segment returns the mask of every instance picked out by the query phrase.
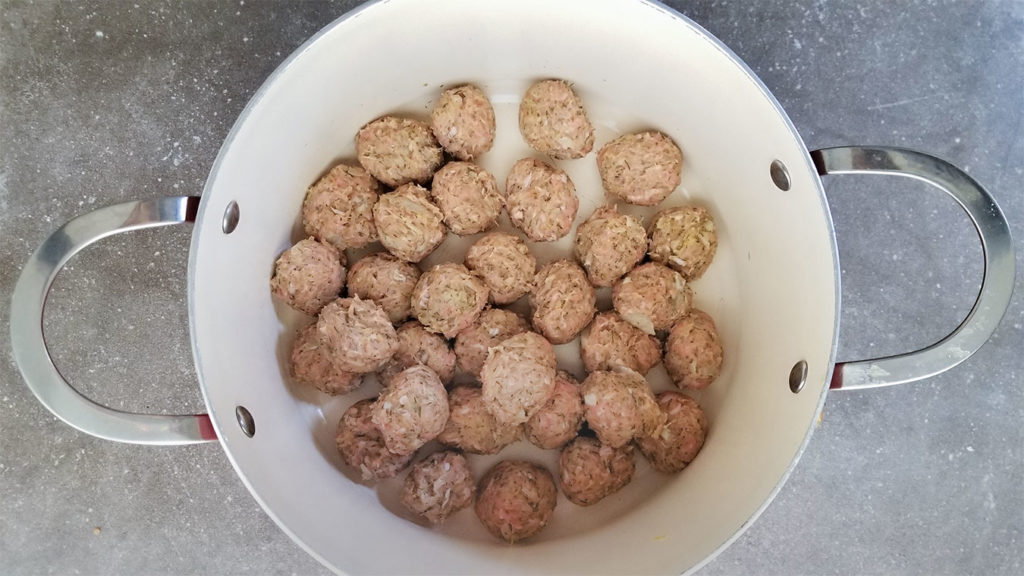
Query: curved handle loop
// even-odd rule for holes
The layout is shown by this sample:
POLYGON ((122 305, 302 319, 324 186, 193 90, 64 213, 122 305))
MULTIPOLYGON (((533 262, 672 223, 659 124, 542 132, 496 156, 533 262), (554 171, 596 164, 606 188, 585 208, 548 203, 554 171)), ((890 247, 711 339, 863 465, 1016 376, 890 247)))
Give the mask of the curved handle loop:
POLYGON ((124 203, 101 208, 73 219, 50 235, 32 255, 22 270, 11 299, 10 334, 14 358, 27 384, 42 404, 61 420, 83 432, 100 438, 129 443, 157 445, 175 445, 214 441, 217 437, 208 415, 156 415, 127 413, 99 405, 78 392, 63 378, 53 363, 46 346, 42 322, 44 307, 51 285, 58 272, 72 256, 95 241, 116 234, 140 229, 193 222, 199 206, 199 197, 172 197, 124 203))
POLYGON ((976 302, 962 323, 949 335, 932 345, 914 352, 882 358, 836 364, 831 383, 831 388, 854 389, 870 388, 906 383, 930 377, 955 367, 973 354, 987 341, 998 325, 1009 304, 1015 277, 1014 251, 1008 223, 994 200, 984 188, 960 169, 938 158, 911 150, 883 147, 837 147, 812 151, 811 155, 819 174, 890 174, 910 177, 929 183, 953 197, 964 210, 975 227, 981 240, 984 262, 983 278, 976 302))

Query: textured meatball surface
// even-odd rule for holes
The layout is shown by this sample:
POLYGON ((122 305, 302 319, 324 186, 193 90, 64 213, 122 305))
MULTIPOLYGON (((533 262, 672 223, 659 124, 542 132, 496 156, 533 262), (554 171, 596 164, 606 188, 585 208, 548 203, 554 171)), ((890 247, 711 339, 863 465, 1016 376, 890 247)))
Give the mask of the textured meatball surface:
POLYGON ((443 334, 447 338, 452 338, 475 322, 486 305, 489 293, 486 285, 463 265, 451 263, 446 263, 435 266, 421 276, 413 292, 411 303, 414 316, 430 331, 443 334))
POLYGON ((553 79, 536 82, 526 92, 520 104, 519 113, 519 125, 523 138, 531 147, 556 159, 570 159, 581 158, 592 150, 594 142, 594 129, 588 118, 582 102, 569 83, 563 80, 553 79))
POLYGON ((308 190, 302 206, 302 221, 306 233, 332 245, 341 250, 348 248, 358 248, 377 240, 377 233, 373 218, 372 210, 381 190, 380 184, 367 172, 359 167, 340 164, 332 169, 308 190))
POLYGON ((556 375, 554 391, 546 404, 529 418, 524 427, 525 436, 533 445, 546 450, 559 448, 576 436, 581 426, 584 410, 578 382, 570 375, 560 370, 556 375))
POLYGON ((465 457, 457 452, 443 451, 432 454, 413 466, 403 485, 401 500, 404 506, 409 510, 434 524, 443 523, 450 515, 472 505, 476 487, 472 474, 465 457))
POLYGON ((645 206, 654 206, 666 198, 680 185, 683 157, 681 150, 667 135, 656 131, 647 131, 621 136, 604 145, 599 151, 597 157, 598 168, 604 188, 610 195, 630 203, 645 206))
POLYGON ((499 463, 490 469, 480 481, 474 510, 481 523, 496 537, 512 543, 526 539, 540 532, 550 521, 557 503, 557 493, 554 480, 550 472, 545 468, 529 462, 510 460, 499 463))
POLYGON ((398 339, 394 328, 381 307, 374 302, 355 298, 338 298, 323 308, 317 323, 317 327, 322 343, 326 345, 336 366, 343 370, 361 373, 377 371, 398 349, 398 339))
POLYGON ((317 324, 313 323, 299 331, 293 346, 291 356, 291 374, 296 381, 302 384, 312 386, 325 393, 333 395, 339 395, 347 393, 359 387, 362 382, 362 375, 337 368, 333 362, 330 354, 325 346, 321 344, 317 324))
POLYGON ((580 266, 569 260, 558 260, 542 266, 535 276, 534 287, 529 299, 532 312, 531 320, 535 329, 555 344, 562 344, 571 341, 590 323, 596 312, 596 292, 580 266))
POLYGON ((666 417, 666 424, 656 436, 640 436, 635 439, 636 445, 655 470, 665 473, 675 473, 684 469, 696 456, 703 445, 708 425, 704 412, 696 401, 678 392, 666 391, 657 395, 658 405, 666 417))
POLYGON ((368 123, 359 130, 356 136, 357 159, 364 169, 379 181, 392 188, 412 182, 426 185, 443 161, 443 153, 430 128, 424 123, 412 119, 387 116, 368 123))
POLYGON ((639 435, 651 436, 659 432, 665 419, 645 379, 635 372, 625 370, 616 372, 606 371, 591 372, 581 385, 581 393, 584 399, 584 416, 589 426, 596 434, 601 443, 616 448, 623 446, 639 435))
POLYGON ((584 365, 588 372, 626 368, 643 375, 661 361, 662 352, 661 345, 657 338, 646 334, 626 321, 615 311, 598 313, 581 337, 581 354, 584 365))
POLYGON ((383 387, 387 387, 397 374, 414 365, 422 364, 434 371, 442 382, 447 385, 451 380, 455 372, 456 357, 449 344, 442 336, 428 331, 418 321, 412 320, 399 327, 396 332, 399 344, 395 353, 377 373, 378 379, 383 387))
POLYGON ((613 448, 602 444, 596 439, 588 437, 578 437, 563 448, 559 461, 559 478, 562 491, 571 502, 581 506, 589 506, 622 489, 631 481, 635 471, 635 452, 632 444, 626 444, 618 448, 613 448))
POLYGON ((366 399, 355 403, 344 413, 339 423, 336 439, 337 446, 343 461, 348 465, 360 470, 363 480, 380 480, 394 477, 410 463, 413 454, 401 455, 390 452, 385 446, 382 435, 372 421, 373 400, 366 399))
POLYGON ((573 182, 565 172, 547 163, 531 158, 526 158, 519 161, 513 166, 506 179, 506 202, 508 214, 513 225, 521 230, 531 241, 554 241, 565 236, 570 231, 578 210, 579 202, 573 182))
POLYGON ((415 286, 421 275, 419 268, 415 265, 401 260, 386 251, 368 255, 354 262, 348 273, 347 284, 349 296, 373 301, 379 304, 393 324, 399 324, 411 315, 411 297, 415 286))
POLYGON ((504 197, 499 193, 497 183, 493 175, 477 165, 467 162, 451 162, 442 167, 434 176, 431 192, 432 197, 444 216, 444 221, 450 231, 458 235, 470 235, 479 233, 494 227, 504 206, 504 197))
POLYGON ((613 307, 626 321, 648 334, 654 335, 656 331, 667 331, 678 320, 687 314, 691 306, 693 293, 681 274, 664 265, 654 262, 649 262, 635 268, 614 286, 612 297, 613 307))
POLYGON ((441 433, 448 419, 449 411, 447 392, 437 375, 425 365, 415 365, 401 372, 393 378, 389 387, 383 391, 373 408, 372 421, 380 431, 388 450, 397 454, 411 454, 441 433))
POLYGON ((536 267, 536 260, 523 239, 518 236, 501 232, 492 232, 480 238, 468 249, 465 261, 466 267, 483 280, 489 289, 489 300, 496 305, 509 304, 529 293, 532 288, 536 267))
POLYGON ((522 317, 511 311, 495 308, 490 308, 482 312, 476 322, 460 332, 455 339, 454 348, 459 368, 463 371, 478 377, 489 350, 509 337, 529 331, 529 325, 522 317))
POLYGON ((695 206, 685 206, 661 211, 654 218, 649 229, 649 253, 651 260, 667 265, 681 273, 685 279, 692 280, 702 276, 711 263, 717 249, 717 237, 715 224, 706 208, 695 206))
POLYGON ((550 342, 542 336, 531 331, 508 338, 490 350, 481 371, 482 392, 486 408, 500 422, 513 425, 525 422, 547 402, 555 389, 556 361, 554 349, 550 342))
POLYGON ((632 269, 642 260, 647 250, 647 234, 640 220, 633 216, 619 213, 615 205, 606 205, 600 207, 578 227, 574 245, 574 253, 577 260, 587 272, 588 277, 595 286, 601 287, 610 286, 632 269))
POLYGON ((484 91, 470 84, 447 89, 442 92, 432 111, 431 122, 432 131, 439 143, 453 156, 462 160, 471 160, 490 150, 493 144, 496 130, 495 114, 492 106, 484 91))
POLYGON ((416 184, 407 184, 381 196, 373 209, 373 213, 381 244, 396 257, 409 262, 418 262, 431 253, 444 240, 445 230, 442 211, 429 200, 429 192, 424 188, 416 184))
POLYGON ((450 415, 444 430, 437 438, 440 443, 457 448, 472 454, 494 454, 520 437, 520 426, 503 423, 499 421, 486 409, 481 388, 475 386, 461 385, 452 388, 449 394, 449 403, 450 415))
POLYGON ((297 243, 281 254, 275 262, 273 275, 270 281, 271 294, 291 307, 314 317, 328 302, 338 297, 345 281, 344 254, 332 245, 322 243, 310 237, 297 243))
POLYGON ((688 314, 678 321, 672 328, 667 339, 664 362, 669 375, 679 388, 704 389, 720 375, 724 356, 723 351, 713 319, 703 311, 692 308, 688 314))

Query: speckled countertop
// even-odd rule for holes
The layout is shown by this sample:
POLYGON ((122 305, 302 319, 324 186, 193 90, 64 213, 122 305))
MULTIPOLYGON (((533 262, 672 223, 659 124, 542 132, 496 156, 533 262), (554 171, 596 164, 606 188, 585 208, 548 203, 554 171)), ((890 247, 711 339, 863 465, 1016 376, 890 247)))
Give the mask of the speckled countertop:
MULTIPOLYGON (((222 140, 245 103, 271 71, 300 43, 358 2, 75 2, 0 0, 0 294, 4 295, 0 385, 0 571, 6 574, 323 574, 327 571, 288 539, 249 496, 217 444, 167 449, 122 445, 89 438, 58 422, 31 395, 14 366, 7 340, 8 299, 18 272, 34 247, 59 224, 94 207, 129 199, 199 192, 222 140)), ((1016 297, 993 339, 964 365, 928 381, 878 391, 830 394, 821 424, 797 470, 761 519, 701 574, 1021 574, 1024 570, 1024 287, 1018 279, 1016 297)), ((1021 266, 1024 229, 1024 2, 976 1, 745 2, 729 1, 668 2, 716 34, 753 68, 781 101, 810 148, 842 144, 886 144, 917 148, 950 159, 988 187, 1011 220, 1021 266)), ((44 323, 59 368, 87 395, 117 408, 161 413, 203 410, 192 364, 184 299, 189 230, 164 229, 108 239, 75 258, 57 280, 44 323)), ((938 339, 965 316, 981 278, 980 249, 969 225, 952 201, 913 182, 845 176, 826 182, 841 251, 843 292, 839 358, 850 359, 907 351, 938 339)))

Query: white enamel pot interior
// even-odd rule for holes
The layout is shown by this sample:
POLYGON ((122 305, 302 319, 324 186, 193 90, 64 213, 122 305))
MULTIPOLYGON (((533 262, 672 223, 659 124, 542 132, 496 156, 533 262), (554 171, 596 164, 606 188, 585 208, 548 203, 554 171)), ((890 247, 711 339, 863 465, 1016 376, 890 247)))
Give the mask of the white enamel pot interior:
MULTIPOLYGON (((207 184, 193 238, 189 272, 189 300, 195 361, 214 426, 236 470, 265 510, 310 553, 337 571, 356 573, 679 573, 696 568, 737 537, 771 500, 799 456, 824 399, 831 371, 836 331, 838 279, 834 234, 818 174, 786 115, 756 77, 723 45, 690 21, 659 5, 635 0, 569 0, 445 1, 389 0, 370 5, 335 22, 303 46, 276 71, 245 110, 222 149, 207 184), (354 161, 353 135, 364 122, 391 112, 425 119, 442 87, 471 81, 486 90, 494 104, 498 120, 495 147, 479 161, 502 183, 514 160, 535 154, 522 141, 516 122, 518 100, 532 81, 552 77, 571 80, 597 128, 595 150, 618 134, 652 127, 668 133, 684 150, 683 184, 661 207, 693 203, 708 207, 717 222, 719 251, 706 275, 694 283, 696 305, 715 318, 726 350, 724 372, 708 390, 694 394, 707 412, 710 428, 702 453, 681 475, 656 474, 640 456, 635 479, 624 490, 587 509, 560 498, 551 524, 536 538, 511 546, 491 538, 468 509, 436 529, 409 521, 397 501, 401 478, 367 486, 340 462, 334 443, 336 425, 345 407, 379 390, 372 381, 348 396, 333 398, 294 385, 287 376, 286 361, 295 330, 312 320, 274 304, 267 285, 275 257, 302 235, 298 216, 305 189, 338 161, 354 161), (792 186, 785 192, 774 186, 768 168, 776 159, 787 165, 792 186), (789 391, 789 370, 802 359, 807 362, 807 384, 799 394, 789 391), (244 406, 254 418, 256 434, 247 438, 236 422, 237 406, 244 406), (222 214, 235 201, 241 218, 230 235, 222 231, 222 214)), ((581 200, 577 224, 605 201, 593 152, 582 159, 556 162, 574 181, 581 200)), ((477 477, 500 458, 521 457, 541 463, 557 474, 557 451, 543 452, 521 441, 494 457, 472 457, 477 477)), ((450 237, 423 265, 461 258, 473 238, 450 237)), ((541 262, 570 254, 571 235, 556 243, 530 245, 541 262)), ((561 366, 582 377, 577 342, 558 347, 561 366)), ((649 375, 655 391, 672 387, 660 366, 649 375)), ((629 207, 626 211, 648 217, 654 210, 629 207)))

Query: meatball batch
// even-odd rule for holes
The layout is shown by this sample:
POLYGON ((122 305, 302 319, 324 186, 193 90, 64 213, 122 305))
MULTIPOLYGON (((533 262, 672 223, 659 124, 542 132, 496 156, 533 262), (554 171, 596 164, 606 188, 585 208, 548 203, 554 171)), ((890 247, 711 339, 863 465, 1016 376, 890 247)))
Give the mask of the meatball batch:
POLYGON ((529 326, 524 318, 513 312, 497 308, 491 308, 482 312, 476 322, 459 332, 455 339, 454 350, 459 368, 463 371, 474 376, 478 377, 489 350, 508 338, 529 331, 529 326))
POLYGON ((291 351, 291 375, 299 383, 312 386, 325 393, 332 395, 345 394, 357 388, 362 382, 362 374, 339 369, 332 360, 331 355, 321 343, 316 322, 299 331, 291 351))
POLYGON ((723 351, 713 319, 703 311, 694 308, 673 326, 666 342, 664 363, 669 375, 678 387, 699 390, 705 388, 713 382, 721 372, 723 361, 723 351))
POLYGON ((530 537, 541 531, 550 521, 557 503, 557 493, 554 480, 550 472, 544 467, 525 461, 508 460, 500 462, 489 470, 480 481, 474 510, 478 518, 491 534, 510 543, 514 543, 530 537))
POLYGON ((434 175, 431 192, 434 201, 442 213, 444 221, 450 231, 461 236, 476 234, 492 228, 496 223, 504 206, 504 198, 499 192, 494 176, 479 166, 468 162, 452 162, 445 165, 434 175))
POLYGON ((418 321, 412 320, 397 328, 398 347, 394 354, 377 373, 378 381, 386 388, 396 376, 407 368, 420 364, 424 365, 433 370, 443 384, 447 385, 451 381, 455 371, 456 358, 447 340, 437 334, 428 331, 418 321))
POLYGON ((397 454, 411 454, 441 433, 445 427, 449 414, 448 395, 441 381, 431 369, 422 365, 415 365, 397 374, 375 403, 372 412, 372 422, 379 429, 388 450, 397 454))
POLYGON ((489 300, 496 305, 509 304, 525 295, 532 289, 536 266, 536 259, 531 253, 524 240, 518 236, 501 232, 492 232, 480 238, 467 251, 465 265, 485 282, 490 291, 489 300))
POLYGON ((570 375, 562 370, 556 374, 554 391, 546 404, 531 416, 524 426, 524 432, 527 440, 539 448, 547 450, 559 448, 576 436, 582 424, 584 410, 578 382, 570 375))
POLYGON ((665 417, 660 408, 644 377, 632 371, 598 371, 590 373, 580 387, 584 400, 584 418, 602 444, 615 448, 619 448, 639 436, 651 436, 657 434, 664 423, 665 417))
POLYGON ((612 296, 613 307, 626 321, 648 334, 654 335, 656 331, 667 331, 678 320, 687 314, 690 308, 693 294, 691 289, 681 274, 670 268, 659 263, 649 262, 635 268, 614 286, 612 296))
POLYGON ((542 267, 535 276, 534 287, 529 299, 532 312, 532 322, 535 329, 555 344, 562 344, 571 341, 590 323, 596 312, 596 291, 587 279, 585 271, 575 263, 569 260, 557 260, 542 267))
POLYGON ((499 422, 487 409, 481 388, 474 386, 461 385, 453 387, 449 394, 449 418, 444 429, 436 439, 442 444, 456 448, 472 454, 494 454, 518 439, 521 431, 518 425, 499 422))
POLYGON ((431 128, 438 142, 453 156, 464 161, 473 160, 489 150, 493 144, 496 130, 495 113, 485 93, 478 87, 471 85, 464 85, 444 90, 441 94, 433 109, 431 117, 431 128))
POLYGON ((332 245, 323 243, 311 237, 298 242, 279 256, 275 263, 270 285, 272 295, 291 307, 314 317, 327 303, 337 298, 344 285, 345 277, 345 255, 332 245))
POLYGON ((544 406, 554 391, 556 371, 556 359, 553 346, 547 339, 533 332, 527 332, 508 338, 490 350, 481 370, 482 393, 486 409, 501 423, 516 425, 525 422, 536 412, 544 406))
POLYGON ((588 277, 595 286, 602 287, 610 286, 632 269, 642 260, 647 250, 647 234, 640 220, 636 217, 619 213, 615 205, 606 205, 600 207, 578 227, 574 245, 574 253, 577 260, 587 272, 588 277))
POLYGON ((432 524, 442 523, 451 515, 469 506, 473 503, 476 486, 466 459, 463 455, 452 451, 443 451, 432 454, 413 466, 403 485, 401 501, 408 510, 422 517, 432 524))
POLYGON ((660 362, 662 354, 661 344, 658 339, 645 333, 627 322, 615 310, 598 314, 581 336, 581 356, 585 367, 588 372, 626 368, 643 375, 660 362))
POLYGON ((486 305, 489 293, 485 284, 460 264, 446 263, 435 266, 421 276, 414 289, 411 299, 412 310, 415 317, 430 331, 443 334, 447 338, 454 338, 460 332, 474 323, 486 305))
POLYGON ((400 260, 388 252, 379 252, 364 257, 353 263, 348 273, 347 286, 349 296, 373 301, 379 304, 393 324, 399 324, 411 316, 411 295, 421 275, 420 269, 416 265, 400 260))
POLYGON ((520 104, 519 113, 519 126, 523 137, 529 146, 556 159, 570 159, 581 158, 592 150, 594 142, 594 130, 581 101, 569 83, 563 80, 551 79, 535 83, 526 91, 520 104))
POLYGON ((664 210, 655 215, 649 229, 649 256, 653 261, 667 265, 681 273, 686 280, 698 279, 707 269, 716 253, 717 239, 715 224, 706 208, 695 206, 684 206, 664 210))
POLYGON ((611 196, 629 203, 644 206, 655 206, 670 195, 680 183, 683 158, 680 148, 665 134, 654 130, 620 136, 606 144, 597 153, 597 164, 604 188, 611 196))
POLYGON ((681 471, 692 461, 703 446, 708 425, 704 412, 696 401, 678 392, 666 391, 657 395, 658 405, 666 417, 666 423, 659 433, 653 436, 638 436, 635 442, 640 451, 655 470, 665 473, 675 473, 681 471))
POLYGON ((356 298, 339 298, 324 307, 317 322, 317 329, 320 336, 321 343, 326 345, 335 365, 340 369, 360 373, 373 372, 382 367, 395 353, 399 344, 396 331, 379 305, 373 302, 356 298))
POLYGON ((406 184, 389 193, 382 195, 373 209, 374 220, 378 231, 380 241, 388 251, 400 259, 411 262, 418 262, 431 253, 443 240, 445 235, 444 216, 440 209, 429 201, 429 192, 424 188, 416 184, 406 184))
POLYGON ((513 166, 506 179, 506 206, 512 224, 521 230, 529 239, 537 242, 558 240, 568 234, 575 219, 579 204, 574 184, 565 172, 547 163, 531 158, 526 158, 519 161, 513 166))
POLYGON ((443 162, 443 153, 429 126, 413 119, 385 116, 363 126, 356 135, 356 153, 360 165, 376 179, 392 189, 408 183, 426 184, 443 162))
POLYGON ((409 465, 414 454, 395 454, 387 449, 380 431, 372 421, 374 401, 368 398, 355 403, 344 413, 339 423, 336 439, 337 446, 343 461, 348 465, 360 470, 364 481, 392 478, 409 465))
POLYGON ((378 239, 372 211, 381 190, 380 184, 367 172, 359 167, 341 164, 333 168, 307 191, 301 210, 303 226, 306 233, 332 245, 341 250, 348 248, 359 248, 378 239))
POLYGON ((571 502, 580 506, 589 506, 622 489, 631 481, 635 471, 635 452, 632 444, 626 444, 618 448, 613 448, 602 444, 596 439, 582 436, 576 438, 562 449, 559 461, 559 478, 562 491, 571 502))

